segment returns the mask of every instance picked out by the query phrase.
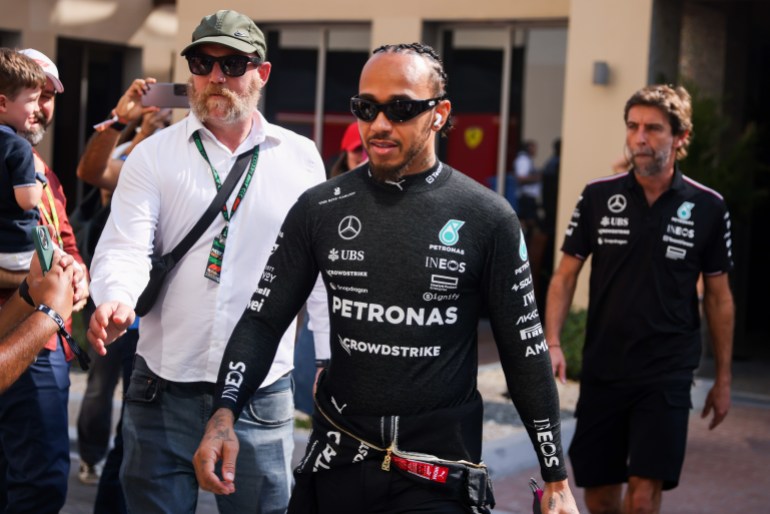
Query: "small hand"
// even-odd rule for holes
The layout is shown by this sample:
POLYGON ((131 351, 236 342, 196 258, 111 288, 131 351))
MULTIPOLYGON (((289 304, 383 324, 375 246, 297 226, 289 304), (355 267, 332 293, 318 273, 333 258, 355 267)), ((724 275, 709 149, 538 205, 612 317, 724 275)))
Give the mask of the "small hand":
POLYGON ((237 455, 239 451, 239 443, 233 427, 234 423, 234 417, 232 412, 221 407, 214 414, 207 424, 205 433, 198 448, 193 457, 193 462, 198 483, 201 488, 214 494, 225 495, 234 493, 235 467, 237 455), (216 463, 222 460, 222 480, 215 473, 216 463))
POLYGON ((113 114, 117 116, 121 122, 127 123, 138 120, 144 113, 157 111, 158 107, 144 107, 141 102, 141 98, 148 90, 148 85, 156 82, 156 79, 149 77, 145 79, 138 78, 134 80, 131 85, 121 97, 113 110, 113 114))
POLYGON ((98 306, 91 317, 87 333, 87 338, 94 349, 99 355, 106 355, 106 346, 125 333, 127 329, 133 322, 136 316, 134 310, 127 305, 116 301, 109 301, 98 306))
POLYGON ((35 302, 47 305, 57 312, 64 320, 71 316, 73 297, 72 279, 73 271, 71 264, 74 261, 71 256, 54 252, 51 269, 43 277, 37 258, 33 259, 29 275, 27 278, 30 295, 35 302))
POLYGON ((710 390, 705 401, 703 410, 701 414, 701 418, 707 418, 713 409, 713 417, 709 424, 709 429, 711 430, 718 426, 727 416, 731 403, 730 390, 730 386, 721 384, 716 381, 714 385, 710 390))
POLYGON ((566 479, 558 482, 546 482, 543 489, 543 495, 541 501, 541 512, 544 514, 578 514, 578 509, 574 498, 569 487, 566 479))
POLYGON ((553 373, 555 377, 557 377, 562 384, 566 383, 566 374, 567 364, 561 346, 549 345, 549 351, 553 373))

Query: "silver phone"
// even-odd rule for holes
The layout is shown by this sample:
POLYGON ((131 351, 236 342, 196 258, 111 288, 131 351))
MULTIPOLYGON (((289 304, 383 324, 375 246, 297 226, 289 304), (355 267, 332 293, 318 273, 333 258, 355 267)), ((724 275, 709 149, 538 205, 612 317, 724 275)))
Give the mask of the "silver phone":
POLYGON ((189 108, 189 103, 187 95, 187 85, 179 83, 156 83, 152 84, 148 84, 148 92, 142 96, 142 106, 155 106, 163 108, 189 108))

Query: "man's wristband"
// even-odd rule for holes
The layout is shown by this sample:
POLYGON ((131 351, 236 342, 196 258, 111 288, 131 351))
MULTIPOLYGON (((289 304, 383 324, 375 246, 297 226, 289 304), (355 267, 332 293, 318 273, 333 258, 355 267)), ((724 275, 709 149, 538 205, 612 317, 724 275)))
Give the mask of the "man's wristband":
POLYGON ((19 295, 24 301, 32 307, 36 307, 36 305, 30 294, 29 289, 29 285, 27 281, 26 276, 20 284, 18 289, 19 295))
POLYGON ((42 303, 36 307, 36 310, 41 312, 49 316, 56 323, 59 328, 59 332, 64 331, 66 332, 66 327, 64 321, 58 313, 50 307, 42 303))
POLYGON ((127 124, 119 121, 116 121, 109 125, 109 128, 113 129, 119 132, 121 132, 126 128, 127 124))
POLYGON ((324 369, 328 367, 330 363, 330 359, 315 359, 315 364, 317 368, 324 368, 324 369))

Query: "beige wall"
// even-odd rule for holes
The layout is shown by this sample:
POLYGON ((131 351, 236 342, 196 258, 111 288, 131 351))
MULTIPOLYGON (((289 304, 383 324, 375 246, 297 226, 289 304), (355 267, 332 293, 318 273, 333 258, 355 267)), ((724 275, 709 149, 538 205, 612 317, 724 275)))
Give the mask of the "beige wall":
MULTIPOLYGON (((226 7, 251 16, 257 23, 298 22, 360 22, 371 23, 371 49, 386 43, 418 41, 422 39, 424 24, 428 22, 449 22, 459 20, 466 22, 487 22, 497 20, 535 20, 566 19, 569 11, 569 0, 478 0, 471 2, 464 0, 392 0, 385 2, 351 4, 349 0, 286 0, 279 2, 255 2, 251 0, 231 0, 226 7)), ((209 0, 177 0, 177 11, 179 22, 178 48, 185 46, 190 39, 190 35, 202 17, 223 6, 213 7, 209 0)), ((180 57, 177 61, 176 80, 184 80, 187 75, 180 57)))
MULTIPOLYGON (((623 109, 626 101, 634 91, 647 84, 649 44, 653 0, 574 0, 570 11, 569 22, 564 110, 563 137, 557 229, 557 249, 561 245, 568 222, 582 188, 588 180, 611 174, 610 165, 622 156, 624 141, 623 109), (607 86, 593 85, 593 61, 607 61, 610 71, 610 80, 607 86)), ((583 269, 574 302, 578 307, 587 305, 588 281, 588 269, 583 269)))
MULTIPOLYGON (((145 52, 149 57, 148 63, 152 63, 155 55, 170 51, 176 37, 176 26, 168 21, 173 19, 173 8, 160 8, 172 11, 172 17, 161 17, 160 23, 153 12, 153 0, 0 0, 0 10, 3 14, 0 20, 0 28, 21 32, 23 46, 34 47, 56 60, 56 38, 61 37, 110 43, 152 47, 152 51, 145 52)), ((160 69, 156 65, 144 63, 146 68, 160 69)))
MULTIPOLYGON (((56 54, 57 38, 61 37, 140 47, 144 48, 141 66, 147 74, 168 81, 171 75, 172 56, 177 34, 176 19, 173 6, 154 9, 152 0, 0 0, 0 29, 20 33, 20 46, 36 48, 61 65, 66 65, 66 59, 56 54)), ((38 148, 43 158, 50 161, 52 156, 52 137, 46 137, 38 148)), ((79 84, 64 84, 68 94, 76 88, 79 84)))

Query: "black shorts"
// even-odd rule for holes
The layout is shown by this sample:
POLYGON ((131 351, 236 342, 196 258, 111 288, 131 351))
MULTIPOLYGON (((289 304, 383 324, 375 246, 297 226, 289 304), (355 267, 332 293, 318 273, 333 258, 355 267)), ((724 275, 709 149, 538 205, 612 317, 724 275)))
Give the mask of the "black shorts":
POLYGON ((685 453, 689 413, 691 406, 690 392, 691 381, 618 388, 582 384, 576 412, 577 421, 576 430, 569 451, 576 483, 580 487, 593 487, 625 483, 632 476, 662 480, 664 490, 675 488, 678 484, 685 453))

